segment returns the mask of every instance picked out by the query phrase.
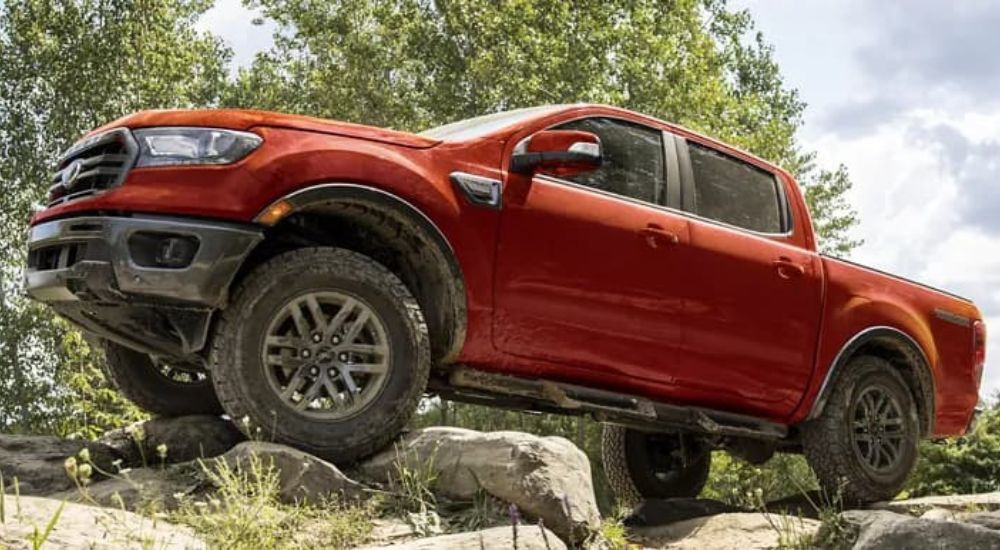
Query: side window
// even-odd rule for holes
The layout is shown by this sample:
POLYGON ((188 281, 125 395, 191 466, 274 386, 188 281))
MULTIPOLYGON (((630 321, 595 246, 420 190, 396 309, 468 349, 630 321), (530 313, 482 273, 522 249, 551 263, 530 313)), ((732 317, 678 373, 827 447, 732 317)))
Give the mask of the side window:
POLYGON ((702 217, 762 233, 781 233, 783 229, 781 201, 778 192, 778 182, 774 176, 749 164, 708 148, 689 142, 689 151, 694 180, 694 213, 702 217))
POLYGON ((664 179, 665 160, 661 131, 625 121, 607 118, 590 118, 574 121, 561 125, 559 129, 588 131, 595 134, 600 138, 603 154, 603 164, 597 170, 562 178, 581 185, 651 203, 658 203, 660 192, 664 179))

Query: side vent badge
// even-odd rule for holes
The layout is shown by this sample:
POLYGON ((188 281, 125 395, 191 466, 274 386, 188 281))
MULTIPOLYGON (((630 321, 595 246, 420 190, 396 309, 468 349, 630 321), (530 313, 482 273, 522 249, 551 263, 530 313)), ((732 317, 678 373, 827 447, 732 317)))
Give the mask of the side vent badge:
POLYGON ((462 172, 454 172, 450 174, 450 180, 456 188, 462 192, 471 203, 495 209, 501 208, 501 181, 462 172))

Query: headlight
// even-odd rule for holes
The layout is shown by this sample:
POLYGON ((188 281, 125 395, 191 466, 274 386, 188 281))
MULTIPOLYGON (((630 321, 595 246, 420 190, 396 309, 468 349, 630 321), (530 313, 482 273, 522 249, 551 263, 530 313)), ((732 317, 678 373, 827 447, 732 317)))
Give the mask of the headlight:
POLYGON ((139 156, 136 167, 175 165, 185 165, 202 164, 216 165, 233 163, 241 159, 258 147, 262 141, 260 137, 251 133, 221 129, 190 127, 154 127, 132 131, 139 144, 139 156))

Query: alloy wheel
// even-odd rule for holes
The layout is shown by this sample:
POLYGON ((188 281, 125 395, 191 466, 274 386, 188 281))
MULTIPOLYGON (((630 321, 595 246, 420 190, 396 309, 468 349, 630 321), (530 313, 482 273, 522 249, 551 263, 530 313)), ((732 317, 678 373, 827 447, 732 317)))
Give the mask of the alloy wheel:
POLYGON ((337 420, 347 418, 360 412, 379 395, 385 385, 390 362, 390 350, 385 325, 373 308, 358 298, 338 291, 314 291, 295 297, 284 305, 271 320, 262 347, 262 361, 268 381, 285 406, 300 414, 324 420, 337 420))

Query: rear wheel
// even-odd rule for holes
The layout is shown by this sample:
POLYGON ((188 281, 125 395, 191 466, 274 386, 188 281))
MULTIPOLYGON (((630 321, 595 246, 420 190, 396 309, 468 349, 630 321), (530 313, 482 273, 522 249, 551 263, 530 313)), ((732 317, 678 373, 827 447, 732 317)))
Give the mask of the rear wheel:
POLYGON ((602 453, 604 468, 609 484, 621 503, 632 506, 647 498, 697 497, 706 483, 711 462, 711 450, 706 443, 689 434, 644 432, 606 423, 603 428, 602 443, 602 453))
POLYGON ((208 374, 205 370, 161 360, 112 342, 105 342, 105 372, 110 383, 125 397, 147 412, 163 416, 175 416, 195 414, 222 414, 222 409, 208 374))
POLYGON ((916 462, 920 435, 917 408, 913 395, 896 368, 884 359, 870 356, 854 358, 848 365, 844 375, 837 379, 821 417, 802 426, 803 447, 807 458, 824 489, 831 495, 840 495, 846 503, 867 502, 891 499, 900 491, 916 462))
POLYGON ((425 387, 430 365, 429 338, 422 314, 413 296, 396 276, 370 258, 348 250, 328 248, 307 248, 281 254, 253 270, 237 289, 231 303, 219 320, 210 359, 214 382, 227 413, 236 420, 245 418, 265 436, 338 462, 349 462, 376 452, 397 436, 414 412, 425 387))

